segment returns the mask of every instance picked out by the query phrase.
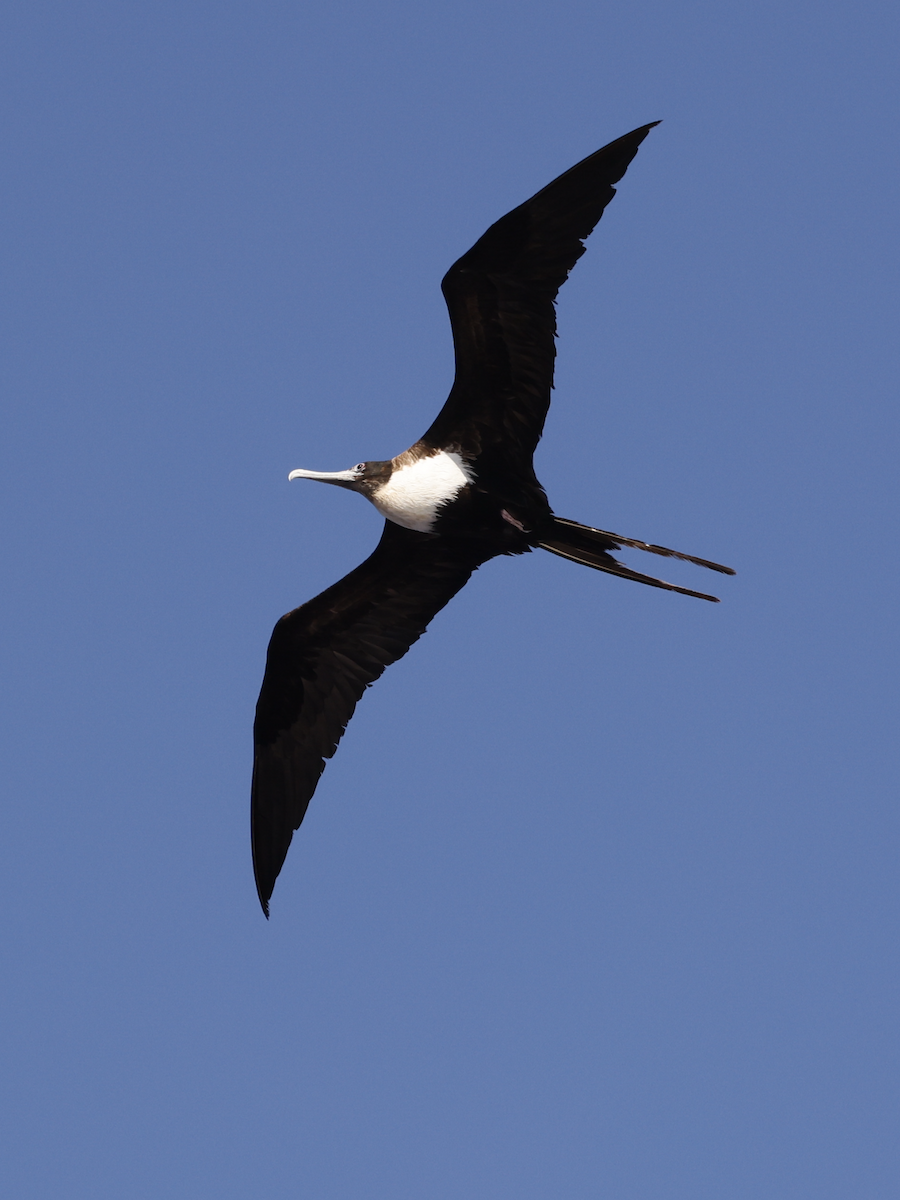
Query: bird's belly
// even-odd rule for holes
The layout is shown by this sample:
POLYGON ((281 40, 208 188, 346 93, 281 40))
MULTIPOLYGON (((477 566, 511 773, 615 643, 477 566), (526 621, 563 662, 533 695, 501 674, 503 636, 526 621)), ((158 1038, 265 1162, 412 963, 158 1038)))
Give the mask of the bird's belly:
POLYGON ((424 457, 393 471, 386 483, 371 496, 372 503, 385 518, 404 527, 421 532, 431 532, 441 508, 455 498, 464 487, 474 479, 474 473, 462 457, 454 452, 440 451, 436 454, 424 457))

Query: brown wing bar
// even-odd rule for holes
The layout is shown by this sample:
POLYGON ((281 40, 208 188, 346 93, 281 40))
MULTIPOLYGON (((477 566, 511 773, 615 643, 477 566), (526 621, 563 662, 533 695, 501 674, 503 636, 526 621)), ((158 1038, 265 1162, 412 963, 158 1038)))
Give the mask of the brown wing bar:
POLYGON ((454 442, 474 458, 490 444, 503 445, 505 455, 522 458, 527 469, 541 433, 549 404, 554 372, 556 319, 554 302, 558 291, 585 248, 583 242, 595 227, 638 149, 655 122, 628 133, 582 161, 494 224, 450 269, 441 283, 452 325, 456 363, 455 380, 447 402, 422 440, 440 448, 454 442))
POLYGON ((255 749, 251 809, 251 833, 255 879, 262 908, 268 916, 268 903, 295 830, 299 827, 327 760, 334 752, 363 692, 422 635, 433 616, 463 587, 474 570, 492 554, 480 546, 450 538, 435 538, 386 522, 381 540, 372 555, 347 576, 309 602, 283 617, 272 632, 254 728, 255 749))

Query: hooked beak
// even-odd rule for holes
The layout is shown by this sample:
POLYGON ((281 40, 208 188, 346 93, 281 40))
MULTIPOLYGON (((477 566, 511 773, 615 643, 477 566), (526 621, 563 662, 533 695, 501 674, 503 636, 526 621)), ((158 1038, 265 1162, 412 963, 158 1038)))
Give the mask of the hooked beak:
POLYGON ((342 486, 352 486, 359 477, 359 473, 355 467, 348 470, 336 472, 317 472, 300 469, 292 471, 288 477, 289 481, 297 479, 311 479, 342 486))

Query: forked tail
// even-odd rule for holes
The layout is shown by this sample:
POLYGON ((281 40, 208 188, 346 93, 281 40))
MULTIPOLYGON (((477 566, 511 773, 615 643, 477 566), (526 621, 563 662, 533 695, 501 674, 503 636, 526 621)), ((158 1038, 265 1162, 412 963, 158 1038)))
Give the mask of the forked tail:
POLYGON ((729 575, 734 575, 735 571, 725 566, 663 547, 583 525, 563 518, 553 517, 551 525, 543 529, 537 544, 544 549, 575 562, 628 579, 667 590, 713 602, 719 602, 717 597, 678 586, 633 570, 618 561, 609 552, 628 546, 663 556, 679 559, 729 575))

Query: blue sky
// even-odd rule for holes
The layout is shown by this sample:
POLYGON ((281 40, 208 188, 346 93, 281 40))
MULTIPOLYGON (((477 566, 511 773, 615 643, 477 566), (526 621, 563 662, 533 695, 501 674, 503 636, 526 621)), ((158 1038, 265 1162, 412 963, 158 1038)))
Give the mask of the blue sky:
MULTIPOLYGON (((11 1197, 370 1200, 892 1198, 897 1195, 897 458, 897 9, 884 3, 346 3, 11 3, 2 15, 3 193, 2 688, 3 775, 0 1186, 11 1197), (558 386, 536 465, 558 514, 732 564, 717 607, 608 578, 543 553, 490 563, 363 701, 295 840, 265 923, 253 892, 248 843, 249 730, 273 621, 360 562, 379 536, 378 514, 349 492, 286 482, 290 468, 334 469, 400 452, 430 424, 452 380, 451 341, 438 281, 487 225, 595 148, 660 117, 561 296, 558 386)), ((663 563, 667 577, 702 588, 715 577, 663 563)))

